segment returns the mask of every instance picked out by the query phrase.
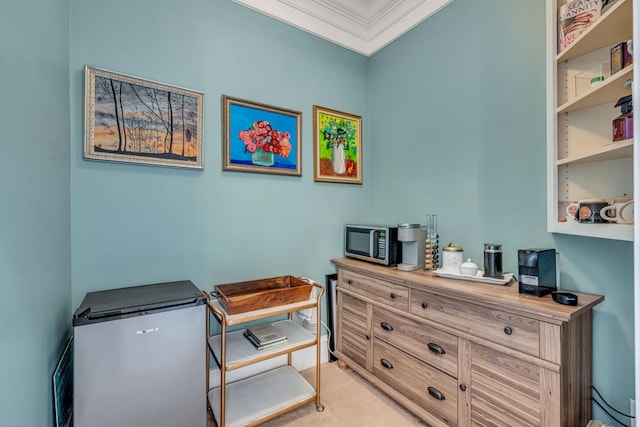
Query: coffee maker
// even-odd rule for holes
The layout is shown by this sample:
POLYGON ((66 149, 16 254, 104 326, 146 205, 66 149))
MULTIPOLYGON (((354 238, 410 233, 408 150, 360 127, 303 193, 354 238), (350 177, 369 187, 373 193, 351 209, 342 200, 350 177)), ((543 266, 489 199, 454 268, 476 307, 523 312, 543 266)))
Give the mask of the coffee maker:
POLYGON ((556 254, 555 249, 520 249, 518 252, 519 274, 519 293, 534 295, 540 297, 557 290, 556 273, 556 254))
POLYGON ((421 269, 425 267, 426 230, 427 229, 419 224, 398 224, 398 244, 402 246, 402 262, 397 265, 398 270, 409 271, 421 269))

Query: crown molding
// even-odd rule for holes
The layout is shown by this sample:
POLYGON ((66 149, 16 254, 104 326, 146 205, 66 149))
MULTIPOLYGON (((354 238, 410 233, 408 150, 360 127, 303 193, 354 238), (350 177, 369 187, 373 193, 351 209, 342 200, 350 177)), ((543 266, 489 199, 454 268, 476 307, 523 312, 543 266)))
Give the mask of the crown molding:
POLYGON ((419 24, 453 1, 454 0, 231 0, 234 2, 281 21, 363 55, 369 57, 419 24))

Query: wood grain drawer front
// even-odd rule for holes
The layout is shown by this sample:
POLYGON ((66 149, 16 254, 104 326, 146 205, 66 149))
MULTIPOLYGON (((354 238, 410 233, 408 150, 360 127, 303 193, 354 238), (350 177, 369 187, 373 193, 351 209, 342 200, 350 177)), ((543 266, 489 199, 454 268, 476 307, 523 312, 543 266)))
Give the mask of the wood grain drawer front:
POLYGON ((437 418, 438 422, 433 424, 430 420, 428 425, 457 426, 457 380, 394 347, 378 339, 374 339, 374 362, 373 367, 374 375, 422 407, 437 418))
POLYGON ((389 306, 406 311, 408 311, 409 301, 409 292, 407 287, 346 270, 342 270, 341 280, 339 286, 362 295, 389 306))
POLYGON ((429 326, 424 325, 411 319, 390 312, 379 307, 373 307, 373 325, 374 337, 382 339, 405 351, 423 361, 428 363, 452 376, 457 378, 458 358, 458 342, 457 337, 429 326))
POLYGON ((366 368, 367 353, 370 339, 368 331, 367 304, 363 301, 345 294, 339 292, 338 296, 339 302, 339 313, 340 335, 338 344, 340 350, 348 357, 352 359, 361 366, 366 368))
POLYGON ((412 294, 411 307, 411 313, 460 330, 529 354, 538 357, 540 352, 540 322, 537 320, 486 307, 436 295, 431 293, 414 290, 412 294))
POLYGON ((476 344, 472 344, 471 359, 471 386, 466 388, 471 394, 471 425, 487 425, 505 427, 520 426, 524 427, 543 426, 540 399, 541 369, 516 358, 476 344))

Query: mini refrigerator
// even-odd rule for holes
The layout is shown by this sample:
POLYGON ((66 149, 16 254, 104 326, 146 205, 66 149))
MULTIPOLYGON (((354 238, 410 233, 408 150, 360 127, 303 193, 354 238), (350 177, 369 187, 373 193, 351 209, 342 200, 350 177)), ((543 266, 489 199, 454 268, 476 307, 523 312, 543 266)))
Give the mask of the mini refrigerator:
POLYGON ((191 281, 179 281, 92 292, 88 292, 73 317, 74 347, 74 392, 73 415, 74 427, 144 427, 207 427, 206 387, 206 297, 191 281))

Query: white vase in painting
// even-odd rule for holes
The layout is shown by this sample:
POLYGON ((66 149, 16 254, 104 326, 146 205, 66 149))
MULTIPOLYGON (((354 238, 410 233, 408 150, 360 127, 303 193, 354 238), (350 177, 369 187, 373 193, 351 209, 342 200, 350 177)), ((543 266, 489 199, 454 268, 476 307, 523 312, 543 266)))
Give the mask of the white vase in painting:
POLYGON ((345 164, 345 153, 344 144, 332 143, 332 166, 334 174, 344 174, 346 169, 345 164))

